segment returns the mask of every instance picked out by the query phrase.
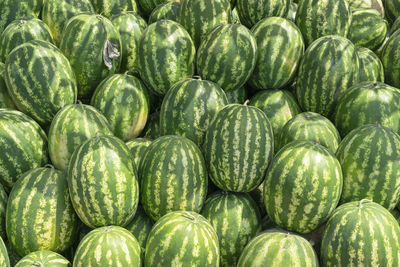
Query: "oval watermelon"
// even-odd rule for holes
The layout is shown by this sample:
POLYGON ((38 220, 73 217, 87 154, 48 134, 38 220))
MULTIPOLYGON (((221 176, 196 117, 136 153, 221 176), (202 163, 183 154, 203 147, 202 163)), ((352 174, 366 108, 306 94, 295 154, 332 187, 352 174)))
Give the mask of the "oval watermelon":
POLYGON ((43 251, 36 251, 29 254, 22 258, 15 266, 16 267, 30 267, 34 266, 47 267, 70 267, 72 266, 70 262, 65 258, 59 254, 51 251, 45 250, 41 250, 43 251))

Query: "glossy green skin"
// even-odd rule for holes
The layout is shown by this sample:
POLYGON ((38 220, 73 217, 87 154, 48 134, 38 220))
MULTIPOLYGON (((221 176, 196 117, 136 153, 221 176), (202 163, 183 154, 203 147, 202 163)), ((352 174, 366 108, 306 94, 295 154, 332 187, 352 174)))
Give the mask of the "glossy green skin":
POLYGON ((96 12, 105 16, 106 17, 110 18, 114 15, 116 15, 129 11, 131 11, 135 13, 138 13, 138 9, 137 4, 135 0, 91 0, 91 1, 96 12))
POLYGON ((5 0, 7 1, 2 1, 2 5, 0 5, 0 33, 13 21, 18 18, 31 17, 38 17, 43 5, 43 0, 5 0))
POLYGON ((34 266, 51 267, 70 267, 72 266, 70 262, 65 258, 59 254, 51 251, 42 250, 44 251, 39 251, 33 252, 27 255, 18 262, 15 266, 16 267, 30 267, 34 266))
POLYGON ((148 236, 152 228, 154 223, 152 219, 146 214, 141 205, 139 205, 134 217, 132 221, 127 225, 124 228, 128 230, 134 235, 143 251, 141 252, 144 252, 148 236))
POLYGON ((12 100, 8 92, 7 87, 5 81, 5 66, 4 64, 0 62, 0 108, 4 108, 15 109, 15 105, 12 100))
POLYGON ((386 17, 390 23, 393 23, 400 15, 400 1, 398 0, 386 0, 384 1, 385 13, 386 17))
POLYGON ((383 65, 381 61, 377 55, 372 51, 367 48, 362 47, 358 47, 357 49, 357 53, 359 58, 360 67, 359 72, 359 82, 368 82, 368 81, 372 82, 376 81, 380 82, 384 82, 384 70, 383 65))
POLYGON ((160 20, 165 19, 171 20, 179 23, 179 19, 180 3, 178 2, 168 1, 168 2, 158 5, 151 13, 148 20, 149 24, 153 23, 160 20))
POLYGON ((389 38, 382 50, 380 57, 382 61, 384 67, 385 77, 385 83, 398 88, 400 87, 400 70, 399 72, 400 64, 400 31, 396 30, 389 38))
POLYGON ((140 163, 141 160, 147 148, 152 142, 153 141, 145 138, 136 138, 126 143, 127 147, 129 148, 135 163, 135 165, 137 169, 138 170, 140 163))

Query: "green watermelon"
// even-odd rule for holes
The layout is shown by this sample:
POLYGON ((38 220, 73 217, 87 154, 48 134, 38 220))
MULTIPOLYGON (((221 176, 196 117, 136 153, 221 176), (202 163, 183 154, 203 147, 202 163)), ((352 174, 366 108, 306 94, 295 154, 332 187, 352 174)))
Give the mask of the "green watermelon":
POLYGON ((267 168, 272 158, 273 150, 273 135, 270 123, 266 115, 258 108, 251 106, 235 104, 230 104, 224 108, 219 112, 211 123, 206 133, 203 148, 205 158, 211 179, 220 189, 238 192, 249 192, 253 190, 262 182, 267 168))
POLYGON ((373 8, 377 10, 380 14, 383 19, 385 15, 385 12, 382 0, 347 0, 348 3, 350 8, 352 9, 365 8, 373 8))
POLYGON ((138 8, 135 0, 91 0, 92 3, 94 8, 97 13, 109 18, 113 16, 113 15, 117 15, 122 13, 124 12, 131 11, 135 13, 138 13, 138 8))
POLYGON ((119 70, 121 62, 120 50, 122 45, 119 32, 113 25, 111 21, 106 18, 99 15, 89 14, 81 14, 73 17, 69 20, 64 29, 60 44, 60 48, 67 58, 68 58, 75 73, 78 85, 78 95, 80 99, 86 100, 90 98, 97 85, 106 77, 113 74, 119 70))
POLYGON ((268 118, 270 122, 273 131, 274 141, 274 147, 275 153, 279 150, 278 141, 282 130, 286 123, 293 117, 301 112, 295 98, 291 92, 284 90, 263 90, 258 93, 251 98, 249 105, 254 106, 262 110, 268 118))
POLYGON ((197 49, 205 36, 217 25, 231 23, 232 19, 232 13, 230 4, 230 0, 180 0, 181 4, 179 18, 179 22, 188 32, 192 38, 193 41, 196 48, 197 49))
POLYGON ((239 87, 239 88, 226 92, 225 93, 229 104, 242 104, 245 102, 247 95, 247 93, 245 87, 239 87))
POLYGON ((168 1, 157 6, 151 13, 149 17, 149 24, 151 24, 157 21, 164 19, 171 20, 179 23, 179 19, 180 3, 178 2, 168 1))
POLYGON ((38 17, 43 5, 43 0, 2 0, 2 4, 0 6, 0 33, 2 33, 5 28, 13 21, 16 19, 30 17, 38 17))
POLYGON ((129 148, 133 158, 135 165, 137 168, 138 169, 141 159, 144 155, 145 152, 147 148, 152 142, 151 140, 144 138, 136 138, 126 143, 127 147, 129 148))
POLYGON ((361 200, 352 202, 339 206, 327 222, 323 235, 321 249, 321 258, 322 266, 400 266, 400 229, 399 225, 393 216, 384 208, 378 204, 367 200, 361 200))
POLYGON ((124 228, 128 230, 134 235, 143 251, 144 251, 146 244, 147 239, 150 232, 154 224, 150 217, 147 216, 141 205, 139 205, 134 217, 132 221, 125 226, 124 228))
POLYGON ((174 85, 167 93, 163 101, 160 112, 160 131, 161 135, 178 135, 183 136, 191 140, 200 147, 203 142, 204 136, 211 122, 219 111, 229 103, 223 90, 216 84, 209 81, 197 79, 184 79, 174 85))
POLYGON ((336 126, 342 136, 346 136, 351 131, 363 125, 378 123, 394 130, 395 132, 400 133, 400 91, 396 88, 380 82, 365 82, 356 85, 351 88, 341 97, 335 111, 334 120, 336 126))
POLYGON ((192 41, 187 31, 179 23, 169 20, 160 20, 148 26, 143 33, 139 43, 138 52, 138 59, 139 73, 141 78, 148 87, 155 93, 159 95, 165 95, 172 85, 184 78, 192 76, 194 72, 194 65, 195 49, 192 41))
MULTIPOLYGON (((330 116, 340 97, 350 87, 358 82, 359 78, 359 61, 355 46, 348 40, 339 36, 325 36, 315 41, 308 47, 300 64, 296 85, 296 94, 300 105, 304 111, 309 111, 319 113, 324 116, 330 116)), ((306 1, 300 3, 305 3, 306 1)))
POLYGON ((295 19, 298 7, 298 4, 294 2, 291 2, 290 4, 289 11, 287 17, 287 19, 292 21, 295 22, 295 19))
MULTIPOLYGON (((398 29, 390 36, 381 53, 380 57, 382 61, 384 67, 385 77, 385 82, 388 84, 397 88, 400 88, 400 70, 399 72, 400 66, 400 32, 398 29)), ((400 6, 400 1, 399 4, 400 6)))
POLYGON ((398 208, 396 208, 390 211, 393 216, 397 221, 400 225, 400 212, 398 208))
POLYGON ((339 201, 342 189, 343 179, 340 163, 332 153, 326 148, 316 143, 309 141, 292 142, 285 146, 277 153, 268 169, 264 183, 264 200, 268 216, 279 226, 291 231, 302 233, 309 233, 316 229, 327 220, 336 207, 339 201))
POLYGON ((175 211, 169 213, 158 220, 150 232, 146 245, 145 262, 145 266, 157 267, 172 266, 199 266, 218 267, 220 254, 217 234, 210 223, 202 216, 194 212, 184 211, 175 211))
POLYGON ((146 125, 143 131, 143 136, 148 139, 152 139, 152 140, 156 139, 161 136, 160 131, 160 112, 158 111, 155 112, 149 115, 146 125))
POLYGON ((384 0, 385 13, 386 17, 390 23, 393 23, 400 15, 400 0, 384 0))
POLYGON ((57 112, 66 105, 76 102, 77 98, 77 86, 74 74, 67 59, 58 48, 50 43, 40 40, 32 40, 19 46, 10 53, 5 64, 6 72, 6 82, 8 89, 10 95, 18 109, 22 111, 34 119, 40 124, 44 126, 48 126, 57 112))
POLYGON ((236 6, 240 19, 243 24, 249 28, 253 27, 256 24, 263 19, 270 17, 287 17, 290 7, 291 0, 237 0, 237 4, 236 6))
POLYGON ((139 135, 145 126, 149 111, 149 99, 146 88, 142 82, 136 77, 126 74, 115 74, 110 76, 100 83, 93 95, 91 101, 91 105, 95 107, 104 114, 110 124, 115 136, 125 141, 131 140, 139 135))
POLYGON ((58 112, 51 123, 48 135, 48 144, 50 157, 52 162, 56 168, 66 172, 68 164, 72 154, 79 146, 87 140, 98 135, 112 135, 112 131, 106 119, 98 110, 91 106, 80 103, 66 106, 58 112))
POLYGON ((47 138, 45 133, 35 121, 21 112, 7 109, 0 109, 0 145, 2 153, 0 155, 0 181, 7 190, 9 190, 17 180, 19 175, 32 169, 45 165, 48 161, 47 138))
POLYGON ((390 28, 389 36, 390 35, 391 35, 400 28, 400 15, 394 22, 390 28))
POLYGON ((150 15, 151 13, 158 5, 168 2, 170 0, 137 0, 138 3, 141 9, 146 16, 150 15))
POLYGON ((7 87, 5 81, 5 66, 4 64, 0 62, 0 108, 4 108, 15 109, 15 105, 12 100, 8 92, 7 87))
POLYGON ((346 0, 303 0, 299 2, 295 21, 303 35, 307 47, 313 42, 319 38, 328 35, 347 36, 351 22, 351 11, 346 0))
POLYGON ((125 226, 131 221, 134 215, 138 204, 139 196, 138 180, 132 157, 129 150, 123 142, 117 138, 112 136, 99 136, 88 140, 75 150, 69 162, 67 173, 67 177, 71 199, 75 210, 82 222, 92 228, 109 225, 116 225, 125 226))
POLYGON ((286 123, 282 129, 279 136, 277 146, 279 150, 287 144, 291 142, 298 141, 311 141, 319 144, 330 150, 333 154, 336 153, 338 147, 341 140, 340 134, 332 122, 323 116, 317 113, 309 112, 305 112, 299 114, 295 116, 286 123))
POLYGON ((7 26, 5 30, 0 34, 0 62, 5 62, 9 54, 13 49, 22 44, 28 41, 33 40, 41 40, 49 42, 54 43, 50 30, 46 24, 42 21, 36 18, 24 18, 22 19, 15 20, 7 26))
POLYGON ((45 0, 44 2, 41 16, 43 21, 47 24, 51 31, 53 37, 57 45, 61 44, 60 43, 63 30, 69 19, 73 18, 72 17, 81 13, 95 13, 95 11, 90 1, 91 0, 45 0))
POLYGON ((141 249, 137 240, 128 230, 118 226, 106 226, 95 229, 85 236, 80 243, 76 251, 73 262, 73 267, 93 267, 116 266, 121 266, 140 267, 142 263, 141 256, 140 258, 141 249))
POLYGON ((121 43, 122 45, 121 50, 122 58, 121 67, 120 72, 128 71, 136 73, 138 72, 138 48, 141 35, 147 26, 147 22, 134 12, 127 12, 112 16, 111 20, 114 26, 119 32, 121 37, 121 43))
POLYGON ((30 267, 34 266, 47 267, 70 267, 72 266, 70 262, 65 258, 59 254, 51 251, 45 250, 41 250, 43 251, 36 251, 29 254, 22 258, 15 266, 16 267, 30 267))
POLYGON ((258 52, 256 66, 252 75, 249 81, 250 85, 255 88, 260 90, 265 89, 280 89, 290 84, 296 75, 300 60, 304 52, 304 43, 301 33, 294 23, 284 18, 276 17, 270 17, 262 20, 251 29, 257 41, 258 52))
POLYGON ((257 45, 256 40, 251 32, 244 26, 240 24, 226 24, 217 26, 205 36, 197 52, 197 59, 196 61, 198 74, 204 79, 212 81, 218 84, 225 91, 230 91, 243 86, 250 77, 254 69, 257 58, 257 45))
POLYGON ((357 52, 359 59, 360 66, 359 71, 359 81, 362 82, 373 82, 377 81, 380 82, 384 82, 384 70, 383 65, 381 61, 377 55, 372 51, 367 48, 362 47, 358 47, 357 52))
MULTIPOLYGON (((6 209, 8 200, 8 196, 3 186, 0 183, 0 236, 4 241, 6 238, 6 209)), ((0 265, 1 267, 1 263, 0 265)))
POLYGON ((254 267, 271 266, 290 266, 313 267, 319 267, 318 259, 313 248, 309 242, 301 236, 280 230, 276 229, 266 231, 251 240, 244 250, 239 260, 238 267, 246 267, 250 266, 254 267))
POLYGON ((177 210, 184 210, 200 212, 206 197, 207 191, 207 181, 208 179, 206 167, 201 150, 191 141, 183 137, 168 135, 157 139, 147 148, 145 153, 141 160, 139 170, 141 203, 149 217, 156 221, 161 217, 169 212, 177 210))
POLYGON ((72 206, 69 196, 67 180, 64 172, 55 169, 51 166, 50 168, 39 168, 33 169, 21 175, 11 190, 8 201, 6 213, 6 226, 7 236, 12 246, 20 256, 24 256, 32 252, 39 250, 50 250, 56 252, 63 252, 72 245, 75 240, 78 227, 78 220, 72 206))
MULTIPOLYGON (((8 254, 7 248, 3 240, 3 238, 0 238, 0 266, 5 267, 10 267, 10 260, 8 254)), ((13 264, 12 266, 14 266, 13 264)))
POLYGON ((261 219, 257 205, 251 197, 245 193, 239 193, 218 191, 209 196, 206 201, 202 210, 201 214, 208 220, 215 230, 219 238, 220 254, 220 266, 236 266, 238 260, 242 251, 246 245, 256 234, 261 228, 261 219))

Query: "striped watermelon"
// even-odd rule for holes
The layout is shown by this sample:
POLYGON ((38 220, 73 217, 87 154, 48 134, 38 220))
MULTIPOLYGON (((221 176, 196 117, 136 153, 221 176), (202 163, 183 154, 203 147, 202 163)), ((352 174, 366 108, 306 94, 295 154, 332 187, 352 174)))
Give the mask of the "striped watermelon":
POLYGON ((83 13, 95 13, 95 11, 90 1, 91 0, 45 0, 44 2, 41 16, 43 21, 47 24, 51 31, 53 37, 57 45, 59 45, 61 40, 62 32, 69 19, 78 14, 83 13))
POLYGON ((227 92, 225 92, 229 104, 242 104, 245 102, 247 95, 247 93, 245 87, 241 87, 227 92))
POLYGON ((129 148, 133 158, 135 165, 137 167, 137 171, 138 170, 141 159, 144 155, 145 152, 147 148, 152 142, 151 140, 144 138, 136 138, 126 143, 127 147, 129 148))
POLYGON ((394 22, 391 26, 390 28, 389 35, 391 35, 400 28, 400 15, 394 22))
POLYGON ((30 170, 44 165, 48 162, 47 139, 46 135, 37 123, 29 117, 18 111, 4 109, 0 109, 0 145, 1 149, 0 160, 0 181, 7 190, 9 190, 17 180, 19 175, 30 170))
POLYGON ((314 267, 319 267, 318 259, 313 248, 309 242, 301 236, 277 229, 272 230, 266 231, 251 240, 244 250, 239 260, 238 267, 246 267, 250 266, 254 267, 271 266, 291 266, 314 267))
POLYGON ((206 201, 202 210, 201 214, 208 220, 215 230, 219 238, 220 254, 220 266, 235 266, 240 256, 242 251, 246 245, 256 234, 261 228, 261 219, 257 205, 251 197, 245 193, 238 193, 222 191, 218 191, 209 196, 206 201))
POLYGON ((134 72, 134 73, 138 72, 138 48, 141 35, 147 26, 147 22, 134 12, 126 12, 113 16, 111 19, 115 27, 119 31, 121 38, 121 42, 122 46, 121 49, 122 59, 120 71, 122 72, 127 71, 134 72))
POLYGON ((0 108, 4 108, 15 109, 15 105, 12 100, 8 92, 7 87, 5 81, 5 66, 4 64, 0 62, 0 108))
POLYGON ((157 111, 151 114, 150 114, 146 125, 144 130, 143 131, 144 134, 143 135, 145 138, 154 140, 161 136, 160 131, 160 113, 161 112, 157 111))
POLYGON ((397 221, 400 225, 400 212, 398 208, 396 208, 390 211, 393 216, 397 221))
POLYGON ((144 250, 148 236, 151 230, 154 223, 153 222, 147 215, 143 209, 141 205, 139 205, 134 217, 132 221, 127 225, 124 228, 128 230, 134 235, 138 242, 141 248, 144 250))
MULTIPOLYGON (((6 238, 6 209, 8 200, 8 196, 3 186, 0 183, 0 236, 4 241, 6 238)), ((0 265, 1 267, 1 263, 0 265)))
POLYGON ((231 23, 232 19, 232 13, 230 4, 230 0, 180 0, 181 4, 179 17, 179 21, 188 32, 192 38, 192 39, 197 50, 201 42, 208 32, 218 25, 222 24, 231 23))
POLYGON ((72 245, 75 240, 78 227, 78 220, 73 208, 69 197, 67 180, 64 173, 51 167, 52 168, 36 168, 22 174, 11 190, 8 201, 6 213, 6 226, 7 236, 13 247, 20 256, 24 256, 32 252, 39 250, 50 250, 56 252, 60 252, 64 251, 72 245))
POLYGON ((179 24, 170 20, 161 20, 149 25, 143 33, 139 43, 138 52, 138 59, 139 73, 141 78, 150 89, 159 95, 164 95, 170 88, 173 84, 184 78, 192 76, 194 72, 194 65, 195 49, 192 41, 187 31, 179 24))
POLYGON ((325 147, 333 153, 336 153, 338 147, 341 140, 339 133, 332 122, 318 113, 309 112, 305 112, 299 114, 295 116, 287 122, 284 126, 278 139, 277 146, 279 150, 287 144, 291 142, 304 140, 305 141, 311 141, 319 144, 325 147))
POLYGON ((379 124, 372 124, 362 126, 350 132, 343 140, 340 144, 336 155, 342 167, 343 175, 343 189, 340 202, 343 203, 365 199, 370 199, 389 210, 395 208, 400 198, 400 170, 398 164, 400 160, 400 136, 389 128, 384 127, 379 124))
POLYGON ((378 204, 367 200, 361 200, 348 203, 340 206, 333 214, 328 221, 323 234, 321 249, 321 258, 322 266, 400 266, 400 228, 396 220, 388 211, 378 204))
POLYGON ((287 17, 290 7, 291 0, 237 0, 237 5, 236 5, 239 16, 242 23, 249 28, 253 27, 256 24, 263 19, 269 17, 287 17))
POLYGON ((250 77, 254 69, 257 58, 257 43, 251 32, 244 26, 240 24, 226 24, 217 26, 205 36, 197 52, 196 62, 198 74, 204 79, 212 81, 220 85, 224 91, 230 91, 243 86, 250 77))
POLYGON ((267 168, 272 158, 273 148, 273 135, 271 126, 267 117, 261 110, 255 107, 251 106, 235 104, 230 104, 224 108, 218 113, 206 132, 203 149, 206 162, 212 180, 220 189, 238 192, 249 192, 253 190, 262 182, 267 168))
POLYGON ((70 267, 72 266, 70 262, 65 258, 59 254, 51 251, 45 250, 41 250, 43 251, 36 251, 31 253, 27 255, 18 262, 15 266, 16 267, 30 267, 34 266, 49 267, 70 267))
MULTIPOLYGON (((380 57, 382 61, 384 67, 385 77, 385 81, 386 83, 400 89, 400 31, 398 30, 392 34, 383 48, 380 57)), ((400 6, 400 1, 399 4, 400 6)))
POLYGON ((369 124, 373 124, 377 122, 384 126, 388 127, 394 130, 395 132, 400 133, 400 91, 396 88, 390 86, 379 82, 364 82, 354 86, 344 94, 341 97, 335 111, 334 120, 336 126, 343 137, 351 131, 363 125, 369 124))
MULTIPOLYGON (((341 95, 350 87, 359 81, 359 60, 357 55, 355 46, 348 40, 339 36, 325 36, 315 41, 308 47, 300 64, 296 85, 296 94, 300 105, 304 111, 309 111, 319 113, 324 116, 330 116, 341 95)), ((302 1, 300 5, 308 1, 302 1)))
POLYGON ((258 93, 251 98, 249 105, 255 106, 263 111, 268 118, 271 125, 273 132, 274 140, 274 144, 275 154, 280 148, 277 144, 283 128, 287 122, 301 111, 297 103, 295 98, 291 92, 284 90, 263 90, 258 93))
POLYGON ((278 225, 288 230, 295 231, 299 233, 308 233, 316 229, 327 220, 336 207, 339 201, 342 189, 343 179, 340 163, 331 152, 321 145, 310 141, 300 141, 290 143, 282 148, 274 158, 267 172, 264 184, 264 200, 268 216, 278 225))
POLYGON ((302 33, 307 47, 314 41, 321 37, 329 35, 347 36, 351 22, 351 11, 346 0, 303 0, 299 2, 295 21, 302 33))
POLYGON ((75 73, 78 85, 78 94, 79 98, 85 100, 89 99, 97 86, 103 79, 119 70, 121 61, 120 53, 121 45, 120 35, 118 31, 108 19, 99 15, 89 14, 81 14, 75 16, 69 20, 64 29, 60 44, 60 48, 67 58, 68 58, 75 73))
POLYGON ((3 0, 0 6, 0 33, 13 21, 18 18, 33 17, 38 17, 43 5, 43 0, 3 0))
POLYGON ((10 95, 18 109, 22 111, 34 119, 40 124, 44 126, 49 125, 57 112, 66 105, 76 102, 77 98, 77 87, 75 77, 67 58, 62 54, 60 50, 50 43, 40 40, 32 40, 19 46, 10 53, 5 64, 6 70, 6 82, 8 89, 10 95))
POLYGON ((115 266, 121 266, 140 267, 142 263, 140 255, 141 249, 135 237, 127 230, 118 226, 105 226, 94 230, 87 234, 80 243, 76 251, 73 262, 73 267, 92 267, 115 266))
POLYGON ((52 162, 56 168, 66 172, 68 164, 72 154, 81 144, 97 135, 112 135, 112 131, 105 117, 96 109, 91 106, 79 103, 66 106, 58 112, 51 123, 48 135, 48 144, 50 157, 52 162))
POLYGON ((383 65, 381 61, 377 55, 372 51, 367 48, 362 47, 358 47, 357 52, 359 59, 360 66, 359 71, 359 81, 362 82, 373 82, 377 81, 380 82, 384 82, 384 70, 383 65))
POLYGON ((68 166, 67 177, 71 199, 75 210, 82 222, 92 228, 108 225, 119 225, 123 226, 129 223, 132 219, 134 215, 138 204, 139 196, 139 190, 136 172, 133 161, 129 150, 123 142, 117 138, 112 136, 100 136, 90 139, 85 142, 78 148, 73 153, 68 166))
POLYGON ((352 9, 365 8, 373 8, 377 10, 380 14, 383 19, 385 15, 385 12, 382 0, 347 0, 348 3, 350 8, 352 9))
POLYGON ((156 222, 150 233, 146 244, 145 261, 145 266, 159 267, 170 266, 199 266, 218 267, 220 254, 217 234, 210 223, 202 216, 194 212, 184 211, 177 211, 169 213, 156 222))
POLYGON ((257 41, 258 53, 256 66, 252 75, 249 81, 251 86, 257 89, 279 89, 289 85, 295 76, 302 56, 304 52, 304 42, 300 31, 293 22, 283 18, 277 17, 270 17, 262 20, 251 29, 257 41))
POLYGON ((146 88, 142 82, 136 77, 126 74, 115 74, 110 76, 100 83, 93 95, 91 101, 91 105, 95 107, 104 114, 110 124, 115 136, 125 141, 131 140, 139 135, 145 126, 149 111, 149 99, 146 88))
POLYGON ((153 10, 159 5, 165 3, 170 0, 137 0, 138 3, 141 9, 146 16, 150 15, 153 10))
POLYGON ((393 23, 400 15, 400 0, 384 0, 385 13, 386 17, 390 23, 393 23))
POLYGON ((138 8, 135 0, 91 0, 92 3, 94 8, 97 13, 105 16, 106 17, 110 18, 114 15, 116 15, 120 14, 124 12, 131 11, 135 13, 138 13, 138 8))
POLYGON ((158 5, 151 13, 148 20, 149 24, 150 24, 163 19, 171 20, 179 23, 179 19, 180 3, 178 2, 168 1, 168 2, 158 5))
POLYGON ((21 19, 15 20, 7 26, 5 30, 1 33, 0 38, 0 62, 5 62, 9 54, 13 49, 22 44, 28 41, 33 40, 41 40, 49 42, 54 43, 50 30, 46 24, 42 21, 36 18, 25 18, 21 19))
POLYGON ((298 7, 298 4, 294 2, 291 2, 290 4, 289 11, 287 17, 287 19, 292 21, 295 22, 295 19, 298 7))
POLYGON ((161 135, 178 135, 183 136, 191 140, 200 147, 203 142, 204 136, 211 122, 215 116, 228 102, 224 91, 216 84, 209 81, 197 79, 184 79, 174 85, 167 93, 163 101, 160 112, 160 131, 161 135))
MULTIPOLYGON (((0 266, 5 267, 10 267, 10 261, 7 250, 5 243, 4 243, 2 238, 0 238, 0 266)), ((13 264, 12 266, 14 266, 13 264)))
POLYGON ((200 150, 192 141, 183 137, 169 135, 158 138, 147 148, 142 160, 139 168, 141 204, 149 217, 156 221, 161 217, 169 212, 177 210, 184 210, 200 212, 206 197, 208 176, 204 160, 200 150))

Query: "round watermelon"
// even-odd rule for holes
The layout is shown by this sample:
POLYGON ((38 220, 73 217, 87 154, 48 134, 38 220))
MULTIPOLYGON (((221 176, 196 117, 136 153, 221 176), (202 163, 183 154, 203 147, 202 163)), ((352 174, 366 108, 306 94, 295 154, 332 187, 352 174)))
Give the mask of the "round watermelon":
POLYGON ((43 0, 7 0, 3 1, 1 6, 0 4, 0 33, 13 21, 16 19, 30 17, 38 17, 43 5, 43 0))
POLYGON ((385 12, 382 0, 347 0, 348 3, 350 8, 353 10, 353 9, 364 8, 364 9, 369 8, 373 8, 377 10, 380 14, 382 18, 385 16, 385 12))
POLYGON ((148 236, 152 228, 154 223, 152 219, 147 215, 141 205, 139 205, 134 217, 132 221, 127 224, 124 228, 128 230, 134 235, 143 251, 141 252, 144 252, 148 236))
POLYGON ((229 104, 244 104, 245 100, 246 100, 247 94, 245 87, 241 87, 227 92, 225 92, 229 104))
POLYGON ((359 70, 359 82, 373 82, 377 81, 380 82, 384 82, 384 70, 382 62, 379 58, 374 52, 367 48, 361 47, 357 47, 357 54, 359 58, 360 67, 359 70))
POLYGON ((143 12, 146 16, 150 15, 153 10, 159 5, 163 3, 165 3, 169 0, 137 0, 139 6, 143 12))
POLYGON ((390 23, 393 23, 400 15, 400 0, 384 0, 385 13, 386 17, 390 23))
POLYGON ((147 148, 152 142, 152 140, 144 138, 136 138, 126 143, 127 147, 129 148, 133 158, 135 165, 137 169, 138 170, 141 159, 142 159, 147 148))
POLYGON ((171 20, 179 23, 179 18, 180 4, 181 3, 172 1, 168 1, 168 2, 158 5, 151 13, 149 17, 149 24, 150 24, 163 19, 171 20))
POLYGON ((129 11, 136 13, 138 13, 138 7, 136 1, 137 0, 91 0, 95 10, 97 13, 109 18, 113 16, 114 15, 116 15, 129 11))
POLYGON ((40 251, 36 251, 29 254, 22 258, 15 266, 16 267, 30 267, 34 266, 47 267, 70 267, 72 266, 70 262, 65 258, 59 254, 51 251, 46 250, 42 250, 40 251))
MULTIPOLYGON (((384 67, 385 77, 385 83, 400 89, 400 33, 399 29, 390 36, 383 48, 380 55, 384 67)), ((400 6, 400 0, 399 3, 400 6)))

